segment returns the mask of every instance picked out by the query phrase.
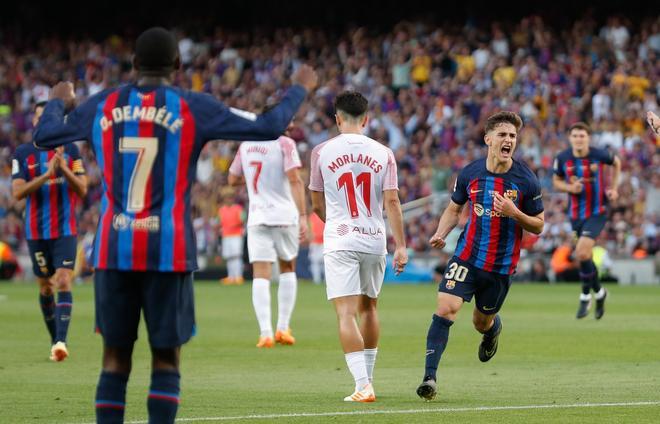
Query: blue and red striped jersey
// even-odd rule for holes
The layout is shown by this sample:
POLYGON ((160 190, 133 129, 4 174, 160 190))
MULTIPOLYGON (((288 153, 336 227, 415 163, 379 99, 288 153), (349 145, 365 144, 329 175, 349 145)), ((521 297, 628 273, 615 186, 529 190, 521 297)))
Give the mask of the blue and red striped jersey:
MULTIPOLYGON (((38 189, 26 197, 25 222, 26 239, 31 240, 54 239, 77 234, 76 206, 80 200, 59 169, 38 189)), ((23 144, 16 149, 12 163, 12 179, 20 179, 29 182, 47 172, 49 162, 56 152, 39 150, 31 144, 23 144)), ((69 168, 77 175, 84 175, 84 169, 79 151, 75 144, 65 146, 62 156, 66 161, 69 168)))
POLYGON ((614 161, 614 154, 608 150, 590 147, 588 154, 584 157, 575 157, 571 148, 558 153, 553 166, 554 174, 564 179, 568 184, 580 178, 583 184, 583 191, 579 194, 569 194, 568 212, 572 220, 580 220, 606 213, 607 200, 606 191, 603 175, 604 165, 612 165, 614 161))
POLYGON ((196 270, 196 246, 191 217, 190 189, 196 175, 196 164, 204 144, 210 140, 272 140, 282 134, 305 97, 306 92, 302 86, 293 86, 275 108, 260 116, 243 111, 228 108, 211 96, 167 86, 139 86, 131 84, 102 92, 92 97, 65 116, 64 105, 60 99, 48 102, 34 134, 35 143, 40 147, 50 148, 77 140, 87 140, 91 142, 103 175, 104 194, 101 206, 101 214, 95 240, 93 259, 95 268, 139 271, 188 272, 196 270))
POLYGON ((493 193, 497 192, 513 201, 516 206, 525 214, 534 216, 544 211, 539 181, 535 174, 525 165, 515 160, 509 171, 498 174, 489 172, 486 167, 486 159, 480 159, 469 164, 459 173, 451 199, 455 203, 461 205, 468 203, 470 213, 467 223, 460 236, 455 253, 455 256, 485 271, 508 275, 514 273, 520 256, 520 245, 523 228, 513 219, 494 211, 493 193))

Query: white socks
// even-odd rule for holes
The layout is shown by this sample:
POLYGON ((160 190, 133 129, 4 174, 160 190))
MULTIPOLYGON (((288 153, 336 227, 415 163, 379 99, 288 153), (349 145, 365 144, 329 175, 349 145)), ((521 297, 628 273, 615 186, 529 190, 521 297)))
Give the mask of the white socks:
POLYGON ((373 371, 375 366, 377 354, 378 352, 378 348, 371 349, 364 349, 364 354, 367 372, 368 377, 370 382, 373 382, 373 371))
POLYGON ((356 387, 356 391, 361 390, 369 383, 369 379, 366 365, 365 360, 365 356, 364 351, 359 351, 355 352, 345 353, 345 359, 348 367, 355 381, 356 387))
POLYGON ((586 301, 591 300, 591 294, 585 294, 581 293, 580 296, 580 301, 586 301))
POLYGON ((252 291, 252 300, 262 337, 273 337, 273 332, 271 324, 270 281, 262 278, 256 278, 253 280, 252 291))
POLYGON ((238 257, 234 257, 227 260, 227 269, 229 277, 238 278, 242 277, 243 273, 241 272, 243 271, 242 258, 238 257))
POLYGON ((286 273, 280 274, 279 280, 278 297, 278 317, 277 330, 288 331, 292 314, 296 302, 297 284, 297 280, 295 272, 290 272, 286 273))
POLYGON ((600 287, 602 288, 595 294, 595 298, 598 300, 602 300, 606 293, 606 291, 604 287, 600 287))

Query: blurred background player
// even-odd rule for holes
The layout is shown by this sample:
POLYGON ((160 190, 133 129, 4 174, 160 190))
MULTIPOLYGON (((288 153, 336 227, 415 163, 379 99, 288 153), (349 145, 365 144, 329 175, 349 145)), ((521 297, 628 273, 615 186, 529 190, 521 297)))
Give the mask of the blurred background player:
POLYGON ((392 267, 398 275, 408 262, 401 207, 398 195, 397 168, 393 152, 389 148, 362 134, 368 122, 368 101, 359 92, 347 91, 338 95, 335 101, 335 119, 341 134, 315 147, 312 152, 309 186, 314 210, 325 223, 324 236, 325 269, 327 297, 334 304, 338 320, 340 340, 348 367, 355 380, 355 392, 343 400, 351 402, 372 402, 376 399, 372 382, 377 353, 380 328, 377 311, 377 299, 382 286, 386 262, 386 230, 382 212, 384 205, 396 245, 392 267))
POLYGON ((96 391, 96 414, 98 423, 123 422, 127 383, 132 365, 132 353, 141 313, 144 313, 152 357, 151 383, 147 403, 150 423, 174 423, 179 403, 180 381, 180 347, 192 337, 195 324, 192 273, 196 268, 196 246, 191 218, 190 189, 194 181, 199 154, 207 141, 222 139, 272 140, 282 134, 308 92, 316 86, 318 75, 309 67, 301 64, 293 78, 294 84, 274 109, 259 116, 243 111, 229 108, 211 96, 171 87, 173 72, 181 66, 176 38, 164 28, 150 28, 136 39, 133 66, 137 72, 137 82, 101 91, 64 116, 76 101, 72 83, 61 82, 55 86, 34 134, 35 144, 51 148, 78 140, 90 141, 104 176, 104 196, 94 249, 96 322, 104 341, 103 368, 96 391))
POLYGON ((523 124, 521 118, 513 112, 502 111, 489 117, 485 126, 485 142, 488 147, 487 157, 468 164, 458 175, 450 201, 439 221, 437 230, 429 242, 433 247, 443 248, 448 234, 457 225, 462 208, 468 202, 470 217, 460 236, 453 258, 449 262, 439 289, 436 312, 433 316, 427 336, 425 373, 423 381, 417 389, 417 394, 427 400, 433 399, 437 392, 436 375, 439 362, 448 342, 449 330, 464 302, 469 302, 475 296, 475 307, 473 313, 473 323, 476 330, 483 334, 478 354, 480 360, 485 363, 495 355, 502 326, 498 313, 506 297, 520 256, 520 246, 523 229, 538 235, 543 231, 544 215, 540 184, 536 176, 527 166, 513 158, 519 132, 523 124))
POLYGON ((309 229, 310 233, 309 252, 308 256, 310 264, 310 270, 314 284, 322 284, 324 277, 324 266, 323 243, 323 233, 325 224, 315 212, 309 215, 309 229))
POLYGON ((225 285, 238 285, 243 284, 244 280, 243 273, 243 256, 245 212, 243 206, 234 202, 235 195, 235 191, 233 187, 226 187, 221 190, 222 203, 218 210, 218 215, 221 234, 222 239, 221 244, 222 256, 225 261, 228 275, 220 281, 225 285))
POLYGON ((593 261, 593 250, 596 240, 606 224, 608 201, 616 201, 618 197, 618 187, 621 168, 621 162, 612 152, 590 146, 591 129, 586 123, 578 122, 569 127, 568 137, 571 147, 559 153, 554 162, 553 186, 558 190, 569 194, 568 212, 573 230, 577 239, 574 255, 579 264, 579 275, 583 286, 576 318, 581 319, 588 315, 591 304, 591 290, 595 292, 596 303, 595 318, 600 319, 603 315, 607 291, 600 283, 596 266, 593 261), (614 170, 608 189, 605 182, 604 165, 612 166, 614 170))
MULTIPOLYGON (((50 359, 58 362, 64 360, 69 355, 66 343, 68 330, 71 318, 73 298, 71 292, 77 245, 77 222, 75 214, 76 206, 85 195, 87 190, 87 180, 78 148, 73 144, 50 151, 39 150, 31 143, 25 143, 17 148, 12 163, 12 192, 17 201, 26 198, 25 221, 26 237, 35 275, 40 288, 39 301, 44 319, 51 338, 51 350, 50 359), (54 289, 58 292, 56 303, 54 296, 54 289)), ((44 110, 45 102, 36 104, 33 119, 33 126, 37 125, 44 110)))
POLYGON ((279 261, 278 314, 277 330, 275 334, 275 342, 286 345, 292 345, 296 342, 289 327, 296 299, 297 281, 295 270, 295 260, 298 254, 299 242, 307 236, 307 221, 304 185, 299 171, 302 165, 294 140, 285 136, 269 142, 242 142, 229 169, 229 184, 236 185, 246 183, 249 199, 249 208, 247 224, 249 260, 253 268, 252 301, 260 329, 260 336, 256 347, 269 348, 273 346, 273 332, 271 318, 270 282, 275 261, 279 261))

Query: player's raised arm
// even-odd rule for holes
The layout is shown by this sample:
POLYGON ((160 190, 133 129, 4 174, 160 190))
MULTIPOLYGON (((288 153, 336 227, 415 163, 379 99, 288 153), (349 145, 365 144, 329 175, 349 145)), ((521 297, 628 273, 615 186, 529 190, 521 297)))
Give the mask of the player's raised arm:
POLYGON ((204 97, 209 104, 201 113, 200 124, 204 140, 228 139, 233 140, 240 140, 263 141, 276 139, 284 132, 303 101, 307 93, 315 88, 318 80, 316 72, 309 65, 302 65, 293 77, 294 84, 287 92, 279 104, 264 114, 258 115, 253 113, 232 108, 228 108, 208 95, 204 97))
POLYGON ((90 134, 93 121, 94 108, 92 104, 95 100, 91 99, 76 108, 66 116, 64 112, 74 106, 75 96, 71 82, 60 82, 52 88, 50 101, 46 105, 42 115, 33 133, 34 145, 40 148, 52 148, 81 140, 87 140, 90 134))
POLYGON ((652 130, 655 134, 656 136, 660 136, 660 117, 659 117, 652 111, 648 111, 647 114, 647 121, 652 130))

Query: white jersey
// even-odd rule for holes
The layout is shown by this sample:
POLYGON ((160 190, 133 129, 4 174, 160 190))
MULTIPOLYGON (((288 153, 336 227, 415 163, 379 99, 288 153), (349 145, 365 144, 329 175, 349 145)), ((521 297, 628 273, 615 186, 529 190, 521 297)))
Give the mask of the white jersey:
POLYGON ((249 198, 249 208, 247 226, 268 225, 273 226, 298 224, 299 214, 291 192, 291 188, 286 172, 302 166, 294 141, 287 137, 283 136, 276 140, 264 142, 242 142, 229 169, 230 173, 236 176, 245 175, 249 198))
POLYGON ((346 250, 381 255, 386 254, 386 231, 383 216, 383 190, 398 190, 397 167, 393 153, 389 148, 366 136, 357 134, 342 134, 315 147, 312 152, 309 189, 313 191, 324 192, 326 209, 326 222, 324 232, 324 253, 346 250))

